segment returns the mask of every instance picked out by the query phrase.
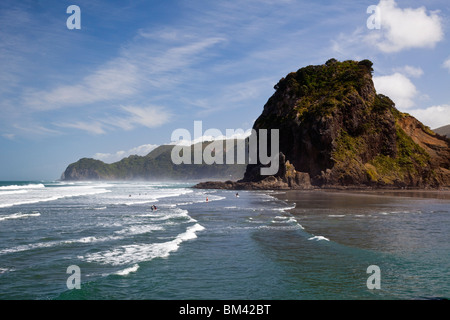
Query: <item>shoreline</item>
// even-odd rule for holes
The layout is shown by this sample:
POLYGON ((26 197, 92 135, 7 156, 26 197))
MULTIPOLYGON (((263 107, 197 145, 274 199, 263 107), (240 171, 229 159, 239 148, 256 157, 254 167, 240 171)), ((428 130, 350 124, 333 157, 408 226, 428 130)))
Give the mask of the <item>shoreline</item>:
POLYGON ((397 197, 416 198, 434 199, 441 200, 450 200, 450 190, 416 189, 361 189, 353 188, 349 189, 331 188, 326 188, 324 189, 319 188, 310 190, 288 189, 282 190, 278 189, 272 190, 269 194, 282 201, 293 201, 293 199, 286 199, 286 194, 290 198, 298 198, 300 194, 313 193, 322 193, 345 194, 360 195, 383 196, 397 197))

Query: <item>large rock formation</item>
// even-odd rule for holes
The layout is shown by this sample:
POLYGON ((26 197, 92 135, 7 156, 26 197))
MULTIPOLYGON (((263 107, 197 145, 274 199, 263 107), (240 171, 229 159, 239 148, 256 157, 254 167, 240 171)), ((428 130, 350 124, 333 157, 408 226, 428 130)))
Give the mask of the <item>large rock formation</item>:
POLYGON ((261 163, 248 165, 243 179, 235 182, 229 181, 225 183, 209 182, 198 184, 197 188, 258 189, 269 189, 346 187, 433 188, 450 186, 450 140, 436 134, 413 117, 398 111, 391 99, 376 92, 372 79, 372 63, 368 60, 339 62, 332 58, 323 65, 305 67, 289 74, 275 85, 276 91, 264 106, 263 114, 254 122, 253 129, 279 129, 279 138, 280 166, 277 174, 269 177, 260 175, 261 163))

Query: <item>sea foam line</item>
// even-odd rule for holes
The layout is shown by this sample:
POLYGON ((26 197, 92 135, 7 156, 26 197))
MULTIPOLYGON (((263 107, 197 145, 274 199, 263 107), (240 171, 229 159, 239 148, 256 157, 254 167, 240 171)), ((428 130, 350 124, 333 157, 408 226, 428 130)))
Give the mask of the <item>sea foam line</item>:
POLYGON ((197 223, 196 224, 187 228, 185 232, 180 234, 174 239, 170 241, 161 243, 141 244, 136 244, 117 247, 113 249, 105 251, 89 254, 84 257, 85 261, 113 265, 115 266, 129 264, 135 264, 142 261, 149 261, 155 258, 167 258, 172 252, 177 251, 181 243, 185 241, 197 238, 196 233, 205 229, 204 227, 197 223))
POLYGON ((26 189, 30 189, 45 188, 45 185, 43 184, 29 184, 27 185, 14 185, 4 186, 0 186, 0 190, 9 190, 26 189))
POLYGON ((123 270, 121 270, 115 273, 116 275, 125 276, 129 275, 131 273, 135 272, 139 269, 139 265, 137 264, 134 265, 134 266, 127 268, 123 270))
POLYGON ((64 198, 76 197, 81 196, 94 195, 98 194, 111 192, 110 190, 102 189, 96 189, 89 187, 87 189, 81 190, 74 190, 74 193, 63 194, 59 194, 44 198, 40 198, 24 200, 17 201, 9 203, 0 203, 0 208, 12 207, 13 206, 28 204, 32 204, 36 203, 53 201, 64 198))
POLYGON ((40 213, 36 212, 37 213, 24 214, 20 212, 12 214, 11 215, 5 216, 0 217, 0 221, 8 220, 13 219, 17 219, 31 217, 36 217, 41 215, 40 213))
POLYGON ((321 240, 330 241, 329 239, 323 236, 314 236, 307 239, 310 240, 314 240, 319 241, 321 240))

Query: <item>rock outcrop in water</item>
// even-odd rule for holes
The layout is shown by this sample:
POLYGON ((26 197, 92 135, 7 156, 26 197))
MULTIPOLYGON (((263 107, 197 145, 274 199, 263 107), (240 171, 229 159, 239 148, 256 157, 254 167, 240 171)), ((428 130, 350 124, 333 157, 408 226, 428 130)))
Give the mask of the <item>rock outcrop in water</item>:
POLYGON ((200 183, 195 187, 202 188, 250 189, 294 189, 350 187, 363 188, 437 188, 450 186, 450 140, 435 133, 411 116, 397 110, 392 100, 381 94, 377 94, 372 79, 372 64, 369 60, 340 62, 332 58, 323 65, 305 67, 289 74, 275 85, 276 91, 265 105, 261 116, 255 121, 253 129, 279 129, 279 149, 280 165, 278 173, 272 176, 261 176, 260 169, 264 166, 260 163, 248 165, 243 179, 238 181, 200 183))

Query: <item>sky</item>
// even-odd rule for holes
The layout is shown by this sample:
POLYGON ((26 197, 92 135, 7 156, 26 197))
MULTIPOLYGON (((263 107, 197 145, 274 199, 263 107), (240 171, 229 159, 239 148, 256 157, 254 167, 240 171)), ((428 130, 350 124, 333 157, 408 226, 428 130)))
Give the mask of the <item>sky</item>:
POLYGON ((214 128, 225 134, 227 129, 250 129, 274 90, 274 86, 282 77, 305 66, 323 64, 332 57, 340 61, 370 59, 374 64, 373 79, 377 92, 387 95, 395 102, 398 109, 414 116, 432 129, 450 124, 450 5, 447 0, 407 1, 399 0, 338 1, 257 0, 104 0, 96 1, 74 0, 1 0, 0 9, 0 180, 57 180, 68 165, 84 157, 94 158, 110 163, 132 154, 145 155, 158 145, 171 143, 174 130, 181 128, 194 132, 194 121, 202 121, 203 130, 214 128), (67 10, 72 5, 78 6, 79 11, 67 10))

